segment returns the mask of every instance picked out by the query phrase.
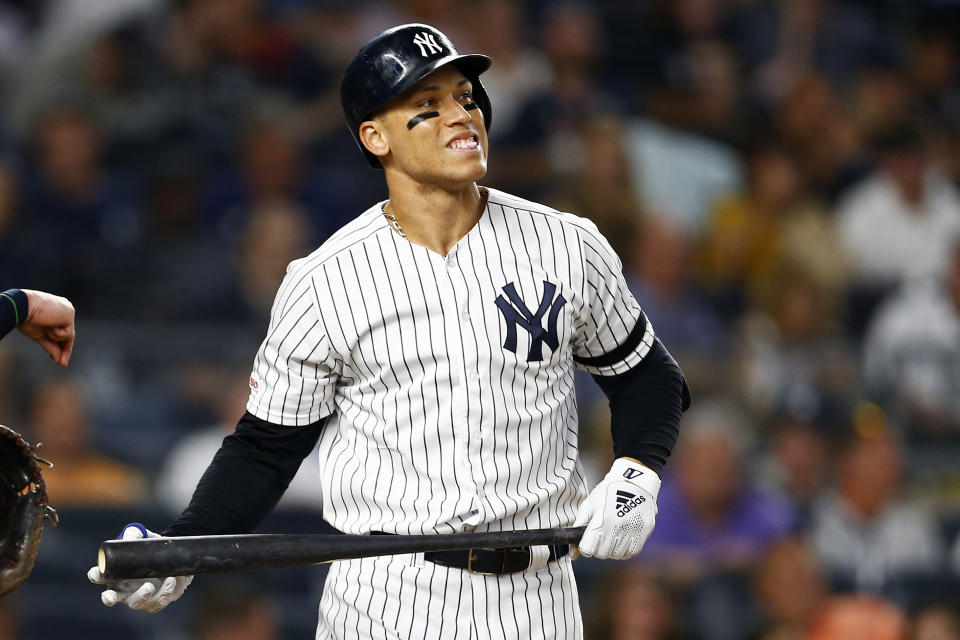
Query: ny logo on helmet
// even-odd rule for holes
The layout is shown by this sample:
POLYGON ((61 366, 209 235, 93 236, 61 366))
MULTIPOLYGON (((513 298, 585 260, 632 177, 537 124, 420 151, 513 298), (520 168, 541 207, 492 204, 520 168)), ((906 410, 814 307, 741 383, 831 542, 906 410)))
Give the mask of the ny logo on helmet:
POLYGON ((534 314, 525 305, 512 282, 503 287, 506 298, 502 295, 498 296, 495 302, 502 313, 506 322, 507 334, 503 348, 517 353, 517 325, 521 326, 529 333, 531 338, 526 361, 542 361, 542 346, 545 342, 553 351, 559 347, 559 338, 557 332, 557 323, 560 312, 567 300, 559 293, 554 300, 557 286, 544 280, 544 292, 537 310, 534 314), (542 325, 542 318, 550 310, 546 330, 542 325))
POLYGON ((434 35, 426 32, 420 32, 415 35, 413 39, 413 43, 419 46, 422 57, 428 57, 431 55, 442 52, 443 50, 441 46, 437 44, 434 35))

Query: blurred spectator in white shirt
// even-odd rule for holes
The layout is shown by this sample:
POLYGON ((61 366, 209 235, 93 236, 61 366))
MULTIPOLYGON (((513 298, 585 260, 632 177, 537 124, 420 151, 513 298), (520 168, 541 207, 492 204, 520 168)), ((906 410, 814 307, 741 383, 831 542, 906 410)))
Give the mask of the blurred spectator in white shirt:
MULTIPOLYGON (((155 493, 156 501, 171 513, 179 513, 188 505, 198 482, 219 449, 224 438, 232 432, 243 413, 249 390, 245 384, 229 384, 217 408, 220 418, 218 423, 185 436, 168 453, 157 479, 155 493)), ((305 460, 278 504, 278 508, 321 510, 322 502, 319 490, 319 457, 310 454, 305 460)))
POLYGON ((945 278, 906 285, 880 307, 870 325, 864 348, 864 379, 869 393, 888 410, 894 412, 899 420, 910 428, 910 436, 960 436, 960 245, 955 244, 948 262, 950 271, 945 278))
POLYGON ((946 269, 954 239, 960 231, 960 192, 929 160, 922 132, 911 122, 898 122, 879 132, 874 142, 879 156, 879 167, 872 175, 842 196, 838 211, 838 221, 841 237, 852 263, 855 282, 872 288, 898 284, 910 279, 942 274, 946 269))
POLYGON ((813 516, 812 538, 822 561, 834 578, 860 591, 875 591, 900 572, 936 571, 944 558, 943 542, 934 515, 919 505, 900 500, 904 463, 901 441, 888 427, 880 410, 872 405, 862 405, 854 419, 855 428, 840 451, 834 491, 826 495, 813 516))

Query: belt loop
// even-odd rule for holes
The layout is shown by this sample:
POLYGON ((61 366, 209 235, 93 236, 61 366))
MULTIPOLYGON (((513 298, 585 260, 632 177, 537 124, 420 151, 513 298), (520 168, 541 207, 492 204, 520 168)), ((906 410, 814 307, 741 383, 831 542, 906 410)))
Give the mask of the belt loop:
POLYGON ((550 559, 550 547, 547 545, 534 545, 530 547, 530 561, 528 569, 538 570, 546 568, 550 559))

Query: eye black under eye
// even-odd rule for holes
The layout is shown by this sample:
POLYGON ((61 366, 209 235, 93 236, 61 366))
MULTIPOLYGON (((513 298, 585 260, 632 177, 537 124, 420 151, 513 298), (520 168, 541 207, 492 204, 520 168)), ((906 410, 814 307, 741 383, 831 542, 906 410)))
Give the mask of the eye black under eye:
POLYGON ((435 111, 429 111, 427 112, 421 113, 415 116, 408 121, 407 125, 408 131, 414 127, 421 122, 425 120, 439 116, 439 112, 435 111))

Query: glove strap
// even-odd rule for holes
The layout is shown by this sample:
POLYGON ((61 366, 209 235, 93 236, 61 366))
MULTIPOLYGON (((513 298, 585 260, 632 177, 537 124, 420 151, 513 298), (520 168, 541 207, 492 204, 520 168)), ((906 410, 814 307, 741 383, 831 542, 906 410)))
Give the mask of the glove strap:
POLYGON ((607 475, 607 479, 614 481, 626 480, 637 486, 645 491, 655 499, 658 495, 661 484, 661 480, 653 470, 635 461, 625 458, 618 458, 614 462, 610 470, 607 475))

